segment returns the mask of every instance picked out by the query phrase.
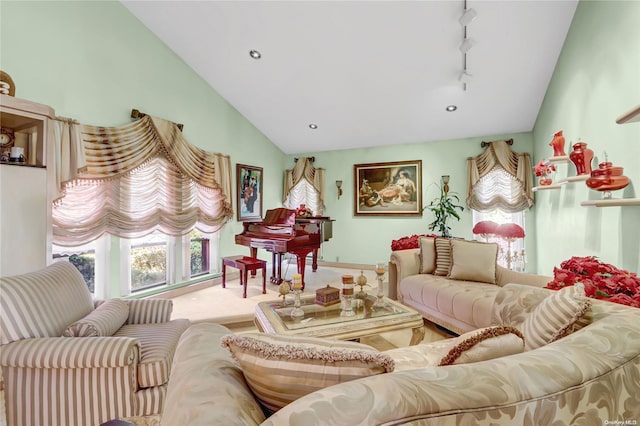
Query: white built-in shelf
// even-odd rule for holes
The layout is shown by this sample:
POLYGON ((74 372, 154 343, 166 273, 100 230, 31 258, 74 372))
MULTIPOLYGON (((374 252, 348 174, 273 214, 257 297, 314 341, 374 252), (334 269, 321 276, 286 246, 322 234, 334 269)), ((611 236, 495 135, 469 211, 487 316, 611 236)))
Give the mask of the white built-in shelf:
POLYGON ((562 183, 558 183, 554 184, 548 185, 543 185, 535 187, 532 188, 532 191, 537 192, 535 191, 544 190, 548 190, 562 188, 560 187, 564 184, 562 183))
POLYGON ((581 206, 590 207, 599 207, 622 206, 640 206, 640 198, 615 199, 610 199, 590 200, 581 202, 581 206))
POLYGON ((584 174, 582 175, 572 176, 564 178, 558 181, 558 184, 572 183, 576 182, 585 181, 591 176, 588 174, 584 174))
POLYGON ((551 162, 568 162, 570 161, 570 157, 567 155, 565 156, 561 156, 549 157, 547 160, 551 162))

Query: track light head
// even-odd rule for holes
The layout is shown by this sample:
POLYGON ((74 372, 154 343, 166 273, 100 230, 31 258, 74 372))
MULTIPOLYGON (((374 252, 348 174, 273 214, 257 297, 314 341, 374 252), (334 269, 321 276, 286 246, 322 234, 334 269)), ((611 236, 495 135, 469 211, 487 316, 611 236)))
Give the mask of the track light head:
POLYGON ((459 48, 462 53, 466 54, 476 43, 476 41, 472 38, 465 38, 461 44, 459 48))
POLYGON ((477 12, 472 8, 468 9, 465 9, 464 13, 462 15, 459 19, 459 21, 462 26, 466 26, 470 24, 476 17, 477 16, 477 12))

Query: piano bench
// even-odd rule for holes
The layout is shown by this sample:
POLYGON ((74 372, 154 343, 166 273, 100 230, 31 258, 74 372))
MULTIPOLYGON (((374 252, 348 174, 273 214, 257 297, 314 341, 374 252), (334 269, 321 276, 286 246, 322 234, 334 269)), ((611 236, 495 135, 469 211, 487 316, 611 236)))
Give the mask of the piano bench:
POLYGON ((243 294, 243 298, 247 298, 248 276, 248 271, 254 272, 261 268, 262 272, 262 285, 263 289, 262 293, 266 295, 266 266, 267 262, 263 260, 241 255, 239 256, 228 256, 222 258, 222 287, 226 288, 226 266, 237 268, 240 273, 240 282, 241 286, 244 286, 243 294))

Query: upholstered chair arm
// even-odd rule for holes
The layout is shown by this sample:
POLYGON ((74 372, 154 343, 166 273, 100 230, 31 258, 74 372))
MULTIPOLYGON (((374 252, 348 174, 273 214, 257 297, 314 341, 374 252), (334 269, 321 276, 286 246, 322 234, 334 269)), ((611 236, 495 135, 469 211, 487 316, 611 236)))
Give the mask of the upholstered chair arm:
POLYGON ((44 368, 51 369, 62 368, 66 369, 83 368, 101 368, 124 367, 138 362, 140 349, 137 339, 125 337, 53 337, 51 338, 25 339, 2 346, 0 361, 3 367, 32 368, 44 368))
POLYGON ((171 318, 173 303, 171 299, 140 299, 138 300, 129 300, 129 315, 126 324, 144 324, 168 322, 171 318))
POLYGON ((389 297, 393 299, 397 299, 399 295, 398 288, 400 281, 407 276, 418 274, 420 269, 420 249, 411 249, 392 251, 389 264, 389 297))
POLYGON ((497 271, 497 285, 502 286, 511 283, 521 284, 538 287, 543 287, 548 283, 554 279, 547 276, 518 272, 510 270, 499 265, 496 265, 497 271))

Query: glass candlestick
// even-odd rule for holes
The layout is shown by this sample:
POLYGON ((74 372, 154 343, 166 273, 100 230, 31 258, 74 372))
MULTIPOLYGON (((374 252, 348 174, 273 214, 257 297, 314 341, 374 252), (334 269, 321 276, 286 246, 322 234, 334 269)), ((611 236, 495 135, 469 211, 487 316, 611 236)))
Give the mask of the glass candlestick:
POLYGON ((295 289, 294 292, 294 307, 291 312, 291 317, 294 321, 298 321, 302 319, 304 316, 304 312, 301 308, 301 301, 300 296, 301 290, 299 289, 295 289))
POLYGON ((374 307, 380 307, 385 306, 384 297, 384 293, 383 280, 386 270, 386 264, 383 262, 377 262, 375 266, 376 279, 378 283, 377 288, 377 299, 375 303, 374 302, 374 307))
POLYGON ((353 275, 342 275, 342 292, 341 290, 342 297, 342 310, 340 314, 341 317, 348 317, 356 315, 353 309, 354 288, 353 275))

